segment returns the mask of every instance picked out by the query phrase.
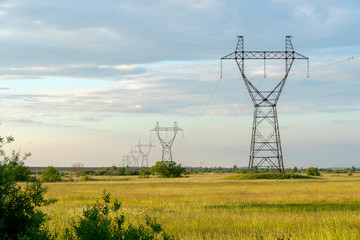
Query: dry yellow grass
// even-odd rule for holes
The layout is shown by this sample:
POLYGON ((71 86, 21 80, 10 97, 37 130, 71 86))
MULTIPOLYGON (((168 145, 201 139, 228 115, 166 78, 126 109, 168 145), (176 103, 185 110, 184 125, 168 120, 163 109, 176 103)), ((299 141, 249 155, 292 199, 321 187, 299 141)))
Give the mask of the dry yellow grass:
POLYGON ((198 174, 187 178, 173 179, 160 179, 156 178, 142 179, 135 177, 114 177, 110 178, 98 177, 97 181, 79 182, 45 183, 48 188, 47 198, 58 198, 58 203, 42 208, 51 218, 49 225, 51 229, 60 232, 71 223, 73 217, 82 213, 82 209, 100 199, 104 188, 114 197, 123 202, 123 211, 130 222, 142 221, 146 213, 157 218, 167 231, 180 239, 278 239, 290 237, 290 239, 360 239, 360 177, 356 175, 352 176, 340 175, 326 175, 320 179, 260 180, 225 180, 226 174, 198 174))

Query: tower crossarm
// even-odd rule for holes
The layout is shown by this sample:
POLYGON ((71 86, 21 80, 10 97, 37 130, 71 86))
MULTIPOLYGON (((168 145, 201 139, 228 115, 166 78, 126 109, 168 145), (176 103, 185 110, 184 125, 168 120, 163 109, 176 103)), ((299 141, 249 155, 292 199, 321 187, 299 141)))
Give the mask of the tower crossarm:
POLYGON ((157 122, 156 127, 149 131, 155 131, 159 139, 163 146, 165 145, 168 146, 170 145, 171 146, 176 136, 178 131, 182 131, 184 130, 178 127, 176 122, 174 122, 174 127, 159 127, 159 122, 157 122), (161 138, 160 133, 162 131, 170 131, 174 134, 170 141, 165 141, 161 138))
POLYGON ((156 146, 152 144, 150 140, 149 144, 142 144, 139 140, 139 144, 134 147, 137 147, 139 149, 140 155, 141 153, 144 157, 144 155, 148 155, 150 152, 152 147, 156 146), (144 151, 144 148, 147 148, 147 151, 144 151))
POLYGON ((175 127, 159 127, 158 125, 153 129, 150 131, 182 131, 184 130, 180 128, 175 125, 175 127))
MULTIPOLYGON (((299 53, 295 52, 291 40, 292 36, 286 36, 285 41, 285 51, 244 51, 244 40, 243 36, 238 36, 238 41, 236 46, 235 51, 221 58, 221 60, 235 60, 237 63, 240 71, 245 81, 247 80, 245 75, 244 66, 244 60, 264 60, 264 65, 266 60, 285 60, 285 75, 283 79, 286 79, 290 71, 293 61, 298 59, 301 60, 309 60, 309 58, 299 53)), ((264 69, 265 72, 265 66, 264 69)))
POLYGON ((139 159, 141 152, 139 151, 134 151, 133 148, 130 152, 131 155, 133 159, 139 159))
POLYGON ((294 51, 240 51, 236 51, 234 52, 229 54, 221 58, 221 60, 236 60, 241 59, 246 60, 250 59, 257 60, 269 59, 270 60, 275 60, 290 59, 288 58, 295 59, 299 59, 308 60, 308 57, 305 56, 294 51))
MULTIPOLYGON (((286 36, 285 41, 285 51, 244 51, 244 40, 243 36, 238 36, 238 41, 236 46, 235 51, 221 58, 221 60, 235 60, 239 69, 247 89, 254 104, 258 106, 263 105, 276 105, 290 71, 293 64, 294 60, 309 60, 309 58, 299 53, 295 52, 291 40, 292 36, 286 36), (282 79, 270 93, 264 93, 263 91, 259 91, 247 77, 246 78, 244 64, 245 60, 264 60, 264 77, 266 72, 265 68, 266 68, 265 60, 284 60, 285 64, 285 73, 282 79), (257 100, 260 96, 261 100, 257 100)), ((309 70, 309 64, 308 67, 309 70)))

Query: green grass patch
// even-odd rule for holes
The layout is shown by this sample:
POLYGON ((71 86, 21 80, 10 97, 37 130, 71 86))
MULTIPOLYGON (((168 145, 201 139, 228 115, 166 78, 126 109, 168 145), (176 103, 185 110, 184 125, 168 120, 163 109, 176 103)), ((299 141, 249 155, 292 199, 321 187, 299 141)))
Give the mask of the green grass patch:
POLYGON ((270 173, 259 173, 257 174, 243 174, 232 176, 226 177, 226 179, 231 180, 244 180, 263 179, 316 179, 316 178, 309 176, 302 175, 296 174, 290 174, 270 173))

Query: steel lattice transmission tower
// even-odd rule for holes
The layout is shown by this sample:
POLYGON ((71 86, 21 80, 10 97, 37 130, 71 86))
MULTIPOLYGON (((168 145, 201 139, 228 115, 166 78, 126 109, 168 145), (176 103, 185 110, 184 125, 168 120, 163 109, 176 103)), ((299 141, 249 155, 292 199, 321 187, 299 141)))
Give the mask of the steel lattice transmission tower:
POLYGON ((130 153, 132 158, 133 167, 139 167, 139 160, 141 152, 139 151, 133 151, 133 148, 130 153))
POLYGON ((259 167, 264 166, 275 168, 281 173, 284 173, 284 168, 278 121, 276 106, 291 68, 295 59, 303 59, 308 61, 308 58, 294 51, 290 36, 286 36, 285 41, 285 51, 244 51, 244 43, 243 36, 238 36, 238 41, 234 52, 222 57, 221 60, 235 60, 239 69, 247 89, 254 105, 254 112, 252 132, 249 161, 248 167, 250 172, 259 167), (273 89, 262 91, 258 90, 250 80, 246 77, 244 69, 244 61, 251 59, 264 60, 264 72, 265 70, 265 61, 269 59, 272 60, 285 60, 285 73, 283 78, 277 83, 273 89))
POLYGON ((144 167, 149 167, 148 158, 150 152, 152 147, 154 147, 154 145, 149 140, 149 144, 141 144, 140 140, 139 143, 139 144, 134 147, 138 147, 140 153, 142 157, 142 162, 141 166, 144 167), (146 149, 147 147, 147 150, 144 150, 144 148, 146 149))
POLYGON ((157 122, 155 128, 150 131, 155 131, 158 137, 163 148, 162 156, 162 160, 165 161, 172 161, 172 153, 171 148, 176 136, 178 131, 182 131, 184 130, 178 127, 176 122, 174 122, 174 127, 159 127, 159 122, 157 122), (173 132, 173 136, 169 139, 165 140, 160 136, 160 132, 163 131, 169 132, 169 131, 173 132))
POLYGON ((123 160, 122 158, 123 163, 123 167, 127 167, 125 166, 131 167, 132 163, 131 161, 132 157, 130 155, 127 155, 123 156, 123 160))

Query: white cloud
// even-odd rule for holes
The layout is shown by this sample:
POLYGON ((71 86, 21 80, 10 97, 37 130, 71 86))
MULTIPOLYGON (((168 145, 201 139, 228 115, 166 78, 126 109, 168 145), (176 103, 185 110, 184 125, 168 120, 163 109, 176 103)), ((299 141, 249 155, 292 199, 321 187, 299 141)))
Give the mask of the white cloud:
POLYGON ((101 68, 105 69, 109 69, 124 70, 133 70, 137 69, 137 66, 135 65, 131 65, 123 64, 121 65, 117 65, 113 66, 103 65, 98 66, 101 70, 101 68))

